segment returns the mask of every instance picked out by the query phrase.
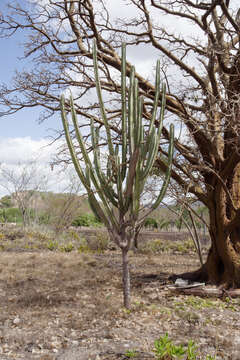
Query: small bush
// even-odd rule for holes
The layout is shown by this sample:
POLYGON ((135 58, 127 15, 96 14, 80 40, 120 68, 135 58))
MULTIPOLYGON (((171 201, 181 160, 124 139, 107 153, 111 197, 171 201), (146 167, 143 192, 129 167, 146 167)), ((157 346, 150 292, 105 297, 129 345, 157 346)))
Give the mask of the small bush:
POLYGON ((66 232, 66 236, 72 240, 75 241, 80 241, 80 236, 78 232, 73 230, 69 230, 66 232))
POLYGON ((3 231, 2 229, 1 237, 1 240, 10 240, 12 241, 24 238, 25 236, 25 232, 20 229, 11 229, 6 227, 3 231))
POLYGON ((102 225, 100 221, 92 214, 84 214, 79 216, 72 222, 72 226, 77 226, 75 227, 82 226, 88 227, 93 226, 100 226, 102 225))
POLYGON ((104 232, 99 232, 97 235, 97 240, 99 245, 98 249, 101 251, 103 251, 107 250, 108 246, 109 246, 109 242, 110 240, 108 234, 102 233, 104 232))
POLYGON ((130 359, 133 358, 135 358, 138 354, 136 350, 127 350, 125 354, 126 357, 130 359))
POLYGON ((161 253, 169 250, 167 241, 166 241, 159 239, 155 239, 157 240, 153 240, 146 242, 141 250, 142 251, 148 253, 153 253, 153 254, 157 253, 161 253))
MULTIPOLYGON (((181 344, 176 346, 168 336, 168 332, 166 334, 158 339, 154 342, 154 349, 156 360, 164 360, 181 359, 194 360, 201 359, 203 360, 203 357, 199 358, 199 354, 197 350, 197 346, 195 344, 192 340, 189 340, 187 347, 181 344)), ((215 360, 215 356, 207 355, 205 360, 215 360)))
POLYGON ((74 250, 74 246, 70 241, 68 244, 60 246, 60 251, 65 252, 70 252, 74 250))
POLYGON ((147 218, 146 219, 144 225, 144 227, 152 228, 154 229, 158 229, 158 223, 156 219, 149 217, 147 218))
POLYGON ((82 237, 81 242, 78 248, 78 252, 81 253, 88 253, 93 251, 90 248, 88 243, 84 237, 83 239, 82 237))
POLYGON ((178 252, 184 254, 185 254, 196 250, 195 249, 192 239, 188 239, 183 241, 172 241, 168 240, 156 239, 157 240, 152 240, 147 242, 143 247, 141 251, 148 253, 153 253, 153 254, 157 253, 168 252, 178 252))
POLYGON ((49 225, 51 221, 51 217, 49 213, 41 213, 38 218, 38 221, 40 225, 49 225))
POLYGON ((58 249, 58 242, 53 240, 50 240, 48 241, 46 247, 47 245, 48 250, 53 251, 58 249))

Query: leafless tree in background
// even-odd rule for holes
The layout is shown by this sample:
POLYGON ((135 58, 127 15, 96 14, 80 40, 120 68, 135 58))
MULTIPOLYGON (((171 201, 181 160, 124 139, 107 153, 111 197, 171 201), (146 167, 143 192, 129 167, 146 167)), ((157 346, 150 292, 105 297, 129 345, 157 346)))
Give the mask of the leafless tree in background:
MULTIPOLYGON (((118 127, 120 82, 118 74, 121 66, 119 51, 121 42, 125 41, 128 46, 128 52, 146 56, 152 52, 161 58, 168 85, 167 106, 168 114, 183 130, 175 142, 175 160, 171 178, 180 187, 194 196, 209 209, 211 246, 206 263, 196 272, 187 275, 192 278, 204 280, 226 287, 240 287, 240 136, 239 132, 240 80, 240 51, 239 47, 240 17, 236 0, 208 0, 204 1, 192 0, 121 0, 128 8, 127 13, 115 21, 113 15, 114 11, 120 12, 121 8, 117 8, 116 2, 99 0, 22 0, 20 5, 13 0, 9 6, 9 14, 3 15, 0 24, 2 37, 10 37, 18 30, 29 36, 25 43, 25 58, 32 61, 33 67, 16 73, 11 86, 2 85, 0 93, 2 113, 10 114, 27 107, 41 106, 44 110, 41 116, 41 121, 59 111, 59 94, 70 87, 74 96, 79 120, 83 126, 91 116, 101 126, 98 108, 91 91, 95 86, 92 65, 92 39, 96 37, 98 48, 98 58, 101 70, 101 82, 106 95, 109 119, 117 141, 121 141, 121 133, 118 127), (178 24, 174 32, 170 23, 178 24)), ((144 118, 149 119, 155 90, 151 79, 137 73, 141 93, 145 95, 144 118)), ((163 144, 159 149, 159 156, 156 166, 164 171, 165 165, 164 158, 160 154, 165 154, 165 148, 163 144)), ((166 139, 170 138, 166 127, 163 132, 166 139)))
POLYGON ((36 210, 35 202, 37 192, 46 190, 47 182, 48 180, 44 174, 41 174, 41 170, 37 166, 35 160, 27 164, 23 164, 19 163, 17 168, 11 169, 11 167, 3 165, 0 166, 0 186, 6 190, 11 197, 12 201, 16 204, 22 216, 23 225, 24 227, 30 223, 31 217, 31 211, 36 210))
POLYGON ((69 184, 64 188, 60 194, 52 193, 47 193, 47 201, 45 201, 45 206, 43 210, 45 214, 49 219, 49 223, 53 228, 57 235, 58 234, 65 229, 69 228, 74 220, 78 214, 82 204, 84 196, 80 197, 79 193, 82 188, 81 184, 79 182, 78 178, 69 173, 67 175, 69 178, 69 184))

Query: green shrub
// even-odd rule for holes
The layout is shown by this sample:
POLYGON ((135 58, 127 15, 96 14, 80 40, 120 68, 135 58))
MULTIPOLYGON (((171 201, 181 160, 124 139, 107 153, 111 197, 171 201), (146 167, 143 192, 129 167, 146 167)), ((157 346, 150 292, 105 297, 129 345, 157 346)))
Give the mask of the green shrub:
MULTIPOLYGON (((168 332, 165 335, 154 341, 154 349, 156 360, 167 360, 178 359, 195 360, 199 360, 204 358, 200 357, 198 352, 197 347, 193 341, 189 340, 187 347, 181 344, 176 346, 168 336, 168 332)), ((215 356, 207 355, 205 360, 215 360, 215 356)))
POLYGON ((38 221, 40 225, 49 225, 51 221, 51 218, 50 214, 46 213, 41 213, 39 216, 38 221))
POLYGON ((159 239, 154 239, 156 240, 151 240, 146 242, 141 250, 144 252, 149 253, 153 253, 153 254, 157 253, 161 253, 169 250, 168 243, 169 242, 159 239))
POLYGON ((18 208, 14 208, 12 207, 10 208, 6 208, 0 209, 0 217, 2 222, 11 222, 22 223, 22 216, 20 211, 18 208))
POLYGON ((60 251, 65 252, 70 252, 74 250, 74 246, 70 241, 69 243, 64 245, 60 246, 60 251))
POLYGON ((172 359, 173 358, 182 359, 183 357, 186 353, 186 349, 181 345, 177 346, 172 343, 172 342, 173 341, 168 338, 168 333, 167 333, 162 337, 161 337, 157 340, 155 340, 154 345, 154 350, 156 357, 157 360, 168 358, 172 359))
POLYGON ((194 251, 195 251, 195 248, 192 240, 190 238, 183 241, 176 241, 157 239, 146 242, 141 250, 142 251, 147 253, 151 253, 155 254, 165 252, 178 252, 184 254, 194 251))
POLYGON ((157 229, 158 227, 158 223, 156 219, 149 217, 147 218, 146 219, 144 225, 144 227, 152 228, 157 229))
POLYGON ((0 200, 1 205, 5 208, 7 208, 12 207, 13 203, 12 205, 12 199, 10 195, 5 195, 7 196, 2 197, 0 200))
POLYGON ((176 241, 172 243, 172 250, 183 253, 188 253, 192 251, 195 251, 195 249, 193 241, 191 238, 189 238, 183 241, 176 241))
POLYGON ((80 236, 78 232, 74 230, 67 230, 66 234, 67 238, 69 238, 74 241, 80 241, 80 236))
POLYGON ((90 214, 81 214, 83 215, 79 215, 72 223, 72 226, 83 226, 87 227, 94 226, 101 226, 101 222, 94 216, 96 215, 90 214))
POLYGON ((58 249, 58 242, 53 240, 49 240, 47 243, 47 246, 48 250, 53 251, 58 249))
POLYGON ((133 358, 135 358, 138 354, 136 350, 127 350, 125 354, 126 357, 130 359, 133 358))

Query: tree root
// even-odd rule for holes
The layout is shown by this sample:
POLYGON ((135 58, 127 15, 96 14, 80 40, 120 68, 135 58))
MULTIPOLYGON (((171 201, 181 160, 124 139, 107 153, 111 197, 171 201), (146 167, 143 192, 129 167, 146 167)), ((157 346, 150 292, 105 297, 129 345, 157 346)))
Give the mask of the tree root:
POLYGON ((182 273, 180 274, 174 274, 170 276, 169 277, 168 279, 172 281, 177 281, 175 280, 179 278, 193 282, 207 282, 208 280, 208 276, 204 265, 202 267, 195 271, 182 273))

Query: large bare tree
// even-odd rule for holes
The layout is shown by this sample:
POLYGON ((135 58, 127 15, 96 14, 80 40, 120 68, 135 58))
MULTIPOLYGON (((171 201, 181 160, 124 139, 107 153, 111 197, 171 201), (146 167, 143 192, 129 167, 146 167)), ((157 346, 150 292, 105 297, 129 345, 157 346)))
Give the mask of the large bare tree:
MULTIPOLYGON (((98 49, 98 59, 101 71, 101 83, 108 101, 108 113, 112 128, 117 140, 122 138, 118 127, 120 79, 117 75, 121 68, 120 45, 123 40, 127 43, 128 51, 138 51, 141 57, 154 50, 162 60, 163 68, 168 84, 167 106, 168 114, 181 126, 182 132, 175 140, 175 159, 171 177, 185 192, 193 195, 209 208, 211 247, 206 262, 192 277, 200 278, 227 288, 240 286, 240 127, 239 98, 240 82, 240 50, 239 46, 240 20, 237 0, 123 0, 117 2, 106 0, 22 0, 21 5, 13 0, 8 14, 1 16, 1 37, 11 36, 17 31, 24 31, 29 35, 25 43, 25 58, 31 59, 33 66, 21 72, 17 72, 11 86, 3 85, 0 94, 3 113, 13 113, 22 108, 40 106, 45 110, 41 116, 42 120, 59 110, 59 100, 60 92, 70 87, 75 98, 76 110, 83 125, 91 117, 101 125, 102 121, 91 91, 95 85, 92 66, 92 39, 96 37, 98 49), (127 13, 121 17, 121 3, 128 7, 127 13), (115 21, 112 12, 119 12, 119 19, 115 21), (173 32, 172 23, 177 24, 173 32)), ((146 100, 144 110, 146 120, 148 119, 152 106, 155 89, 152 81, 137 72, 140 89, 146 100)), ((165 169, 164 157, 159 157, 156 164, 160 169, 165 169)), ((165 146, 160 144, 159 153, 165 153, 165 146)), ((164 136, 167 141, 170 135, 165 127, 164 136)), ((126 68, 129 75, 130 62, 126 68)))

